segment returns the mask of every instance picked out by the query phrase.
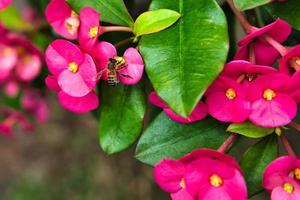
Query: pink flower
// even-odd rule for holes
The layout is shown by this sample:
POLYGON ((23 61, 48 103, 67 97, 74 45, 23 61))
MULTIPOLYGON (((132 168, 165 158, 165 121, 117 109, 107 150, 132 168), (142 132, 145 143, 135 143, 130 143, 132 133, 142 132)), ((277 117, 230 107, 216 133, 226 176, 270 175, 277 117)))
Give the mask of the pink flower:
POLYGON ((18 95, 20 91, 20 87, 18 81, 12 78, 11 79, 7 81, 4 85, 4 93, 8 96, 14 98, 18 96, 16 95, 18 95))
POLYGON ((247 200, 247 191, 245 182, 242 175, 240 167, 234 159, 226 155, 213 150, 203 149, 199 149, 185 156, 179 160, 166 159, 157 164, 154 170, 154 177, 158 185, 167 192, 171 193, 172 200, 208 200, 206 199, 215 200, 220 199, 243 200, 247 200))
POLYGON ((39 91, 32 89, 29 89, 25 90, 21 98, 21 104, 23 109, 27 112, 31 113, 37 119, 39 123, 43 123, 47 122, 48 118, 48 107, 46 102, 44 98, 40 95, 39 91))
POLYGON ((250 121, 256 125, 264 127, 277 127, 286 125, 290 123, 292 119, 296 116, 297 110, 297 105, 295 101, 289 94, 287 91, 287 85, 290 81, 290 77, 286 75, 278 73, 274 74, 275 73, 261 76, 254 81, 251 89, 248 93, 249 99, 251 102, 251 112, 249 116, 250 121))
POLYGON ((2 81, 8 78, 13 69, 17 63, 18 58, 16 49, 10 46, 3 44, 0 43, 0 81, 2 81))
POLYGON ((58 34, 68 39, 76 39, 78 35, 78 32, 80 24, 79 16, 76 14, 66 2, 65 0, 52 0, 48 5, 46 9, 46 18, 48 22, 58 34))
POLYGON ((74 97, 67 94, 62 91, 57 82, 57 79, 53 76, 48 76, 45 81, 48 88, 53 90, 57 92, 59 101, 61 103, 62 107, 73 112, 79 113, 83 113, 88 112, 95 109, 99 106, 99 102, 97 94, 93 91, 90 92, 84 96, 80 97, 74 97))
POLYGON ((82 52, 77 46, 70 42, 63 40, 54 40, 47 49, 45 55, 48 68, 53 75, 57 78, 58 84, 63 92, 68 95, 74 97, 81 97, 85 96, 91 92, 96 86, 97 80, 97 70, 94 62, 91 56, 87 54, 82 52))
POLYGON ((16 75, 20 80, 29 82, 36 78, 40 73, 42 64, 42 62, 39 56, 38 55, 30 54, 26 54, 19 58, 18 62, 16 66, 16 75))
POLYGON ((124 84, 129 85, 133 85, 138 83, 142 77, 144 69, 144 63, 142 58, 138 51, 134 48, 127 49, 122 57, 117 56, 117 51, 115 47, 111 44, 107 42, 99 42, 95 47, 93 51, 93 55, 98 65, 100 73, 102 79, 107 80, 110 85, 114 85, 120 81, 124 84), (112 74, 118 75, 116 76, 112 74))
POLYGON ((90 7, 84 7, 80 12, 80 26, 78 39, 81 47, 85 50, 90 52, 98 40, 98 38, 101 33, 101 29, 99 21, 100 15, 97 11, 90 7))
POLYGON ((265 171, 263 175, 263 185, 265 189, 271 193, 271 200, 281 200, 283 199, 288 200, 298 200, 300 197, 300 187, 299 183, 300 179, 300 161, 296 157, 290 156, 283 156, 278 158, 269 164, 265 171))
POLYGON ((297 71, 300 69, 300 45, 297 45, 290 49, 289 49, 286 55, 282 57, 282 58, 279 62, 279 68, 282 73, 289 74, 292 72, 297 71))
POLYGON ((13 1, 14 0, 0 0, 0 9, 3 9, 10 5, 13 1))
POLYGON ((252 48, 254 53, 256 63, 260 65, 265 65, 269 66, 273 64, 277 59, 280 53, 275 49, 262 38, 265 34, 269 36, 275 40, 280 43, 284 42, 287 39, 291 32, 291 26, 286 22, 279 19, 274 22, 262 28, 257 28, 253 27, 252 31, 242 39, 239 43, 240 47, 234 59, 237 60, 250 60, 249 56, 252 48))
POLYGON ((193 111, 190 115, 190 116, 186 118, 177 114, 169 108, 167 104, 154 92, 151 92, 149 96, 149 100, 152 104, 157 106, 163 109, 164 112, 174 121, 180 123, 192 123, 200 120, 205 118, 207 115, 207 109, 205 104, 201 101, 199 102, 193 111))
POLYGON ((209 88, 206 93, 206 104, 208 109, 208 113, 212 116, 220 121, 227 122, 241 122, 245 121, 248 117, 250 112, 250 103, 247 99, 246 95, 242 86, 234 80, 224 77, 220 76, 209 88))

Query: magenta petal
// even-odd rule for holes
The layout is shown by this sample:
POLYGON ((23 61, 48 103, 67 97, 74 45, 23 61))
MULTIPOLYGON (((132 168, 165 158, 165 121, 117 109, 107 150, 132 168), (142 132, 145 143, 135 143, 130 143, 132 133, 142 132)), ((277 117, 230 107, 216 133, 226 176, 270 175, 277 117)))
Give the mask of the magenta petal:
POLYGON ((188 190, 183 189, 181 190, 178 191, 178 192, 171 194, 171 199, 174 200, 194 200, 194 198, 186 191, 188 190))
POLYGON ((36 78, 40 73, 42 65, 42 62, 39 56, 35 55, 26 55, 25 57, 20 60, 19 61, 16 67, 16 74, 18 78, 24 81, 30 81, 36 78))
POLYGON ((3 9, 10 5, 13 1, 14 0, 0 0, 0 9, 3 9))
MULTIPOLYGON (((271 200, 299 200, 300 198, 300 190, 297 186, 293 193, 288 193, 283 190, 283 186, 279 186, 281 187, 277 187, 272 191, 271 196, 271 200)), ((294 183, 295 185, 298 183, 294 183)))
POLYGON ((292 119, 296 116, 297 110, 297 105, 295 101, 288 95, 285 94, 277 93, 275 98, 273 100, 269 101, 264 99, 260 99, 256 101, 251 104, 251 113, 249 117, 250 121, 256 125, 264 127, 277 127, 286 125, 290 123, 292 119))
POLYGON ((282 57, 282 58, 279 62, 279 68, 281 72, 286 74, 290 74, 290 68, 291 70, 289 62, 293 57, 300 57, 300 45, 297 45, 293 47, 294 48, 289 49, 288 53, 282 57))
POLYGON ((71 17, 72 10, 70 6, 67 4, 65 0, 52 0, 48 5, 45 12, 46 18, 49 24, 51 24, 51 25, 55 31, 64 37, 68 39, 76 39, 77 37, 77 32, 74 33, 76 34, 70 34, 72 33, 68 32, 66 24, 66 20, 71 17))
POLYGON ((181 162, 174 160, 169 159, 165 159, 160 162, 155 166, 154 171, 154 178, 158 185, 165 191, 170 193, 174 193, 180 190, 181 188, 180 183, 183 177, 184 177, 185 167, 181 162))
POLYGON ((165 103, 155 92, 151 92, 148 97, 150 103, 161 108, 168 108, 167 104, 165 104, 165 103))
POLYGON ((0 81, 5 79, 8 78, 8 77, 15 66, 17 62, 18 58, 17 55, 17 51, 9 46, 0 44, 0 81))
POLYGON ((255 60, 257 64, 265 65, 270 66, 277 60, 280 54, 279 53, 279 52, 267 43, 266 42, 259 39, 253 45, 254 50, 255 54, 255 60))
POLYGON ((227 192, 223 187, 217 188, 215 188, 211 186, 208 186, 204 188, 202 193, 199 194, 199 196, 198 200, 221 200, 219 199, 226 200, 246 200, 244 199, 235 199, 231 198, 229 194, 227 192))
POLYGON ((48 88, 57 92, 59 92, 61 89, 58 84, 57 81, 57 79, 53 76, 47 76, 45 80, 45 83, 48 88))
POLYGON ((4 86, 4 92, 7 96, 15 98, 19 94, 20 90, 20 86, 18 82, 15 80, 9 80, 4 86))
POLYGON ((227 192, 231 198, 233 200, 247 200, 247 188, 246 183, 244 179, 242 174, 238 171, 236 169, 234 177, 230 179, 225 180, 226 182, 224 186, 226 188, 224 188, 227 192))
POLYGON ((59 91, 58 97, 59 101, 64 108, 73 112, 82 113, 88 112, 94 110, 99 106, 99 102, 97 94, 95 92, 91 92, 85 96, 83 97, 72 97, 68 95, 61 91, 60 93, 59 91))
POLYGON ((84 58, 84 56, 79 48, 74 44, 68 41, 59 39, 60 40, 56 40, 50 44, 46 51, 45 56, 46 62, 48 66, 49 71, 55 76, 57 77, 61 72, 67 68, 69 63, 74 62, 79 65, 83 62, 84 58))

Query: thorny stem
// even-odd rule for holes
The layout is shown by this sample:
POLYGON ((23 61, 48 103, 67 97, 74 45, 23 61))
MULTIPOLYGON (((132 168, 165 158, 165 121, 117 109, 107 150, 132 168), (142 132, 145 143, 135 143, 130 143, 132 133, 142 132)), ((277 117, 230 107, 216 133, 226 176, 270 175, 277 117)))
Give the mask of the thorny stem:
POLYGON ((225 152, 228 148, 234 141, 237 135, 236 133, 232 133, 219 148, 217 151, 221 153, 225 153, 225 152))
POLYGON ((285 56, 287 52, 287 48, 282 45, 271 37, 267 35, 265 35, 264 34, 263 39, 267 42, 279 52, 281 56, 285 56))
POLYGON ((292 156, 297 157, 297 156, 289 142, 288 139, 284 133, 280 136, 280 138, 282 143, 285 149, 288 154, 288 155, 292 156))
POLYGON ((102 29, 103 33, 108 32, 120 31, 125 32, 133 32, 132 28, 128 27, 120 26, 102 26, 102 29))
POLYGON ((295 129, 299 131, 300 131, 300 125, 294 122, 291 122, 289 125, 295 129))
POLYGON ((226 0, 232 10, 236 16, 243 28, 246 33, 250 33, 251 32, 253 28, 246 18, 245 17, 235 6, 233 2, 233 0, 226 0))

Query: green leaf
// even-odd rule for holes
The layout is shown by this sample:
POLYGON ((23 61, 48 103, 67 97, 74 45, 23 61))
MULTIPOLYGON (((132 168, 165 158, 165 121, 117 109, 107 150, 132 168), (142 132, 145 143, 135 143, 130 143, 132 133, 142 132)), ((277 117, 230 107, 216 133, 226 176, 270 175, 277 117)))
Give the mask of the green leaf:
POLYGON ((144 35, 158 32, 163 30, 169 27, 173 24, 179 19, 181 15, 177 12, 172 10, 166 9, 160 9, 158 10, 145 12, 138 17, 134 24, 134 34, 138 37, 142 35, 144 35))
POLYGON ((158 33, 143 36, 140 45, 140 50, 146 64, 146 71, 157 93, 175 112, 183 116, 188 116, 192 111, 199 101, 207 88, 218 75, 222 69, 228 52, 228 38, 226 18, 223 12, 214 0, 153 0, 151 7, 152 10, 160 9, 164 8, 178 11, 182 16, 176 24, 165 30, 158 33))
POLYGON ((99 136, 100 144, 104 151, 110 154, 116 153, 126 149, 132 145, 136 141, 140 134, 142 130, 143 126, 143 119, 145 114, 146 108, 146 98, 141 86, 125 86, 119 85, 116 87, 110 87, 103 84, 101 88, 101 99, 99 129, 99 136))
POLYGON ((275 135, 271 135, 261 140, 257 143, 248 149, 248 150, 244 155, 241 162, 241 166, 244 172, 244 175, 247 183, 249 196, 251 196, 261 191, 262 189, 262 175, 267 165, 277 157, 278 153, 278 147, 277 136, 275 135))
POLYGON ((6 28, 18 31, 28 31, 33 29, 32 25, 29 23, 23 20, 22 16, 20 15, 20 11, 15 7, 12 5, 5 9, 0 11, 0 21, 6 28))
POLYGON ((227 131, 243 135, 247 137, 254 138, 259 138, 264 137, 273 133, 275 129, 273 128, 265 128, 257 126, 256 126, 250 122, 246 122, 242 123, 233 123, 228 127, 227 131))
POLYGON ((128 26, 132 27, 131 26, 133 25, 133 21, 130 15, 127 10, 126 6, 122 0, 67 0, 67 1, 72 7, 75 11, 79 13, 79 11, 83 8, 87 6, 89 6, 95 9, 101 13, 101 21, 119 25, 128 26))
POLYGON ((188 125, 182 124, 177 123, 168 118, 163 112, 155 118, 146 130, 139 141, 136 152, 136 158, 141 161, 147 164, 154 165, 162 159, 167 158, 179 158, 195 149, 200 148, 217 148, 225 141, 229 134, 225 134, 225 126, 217 121, 210 118, 188 125))
POLYGON ((234 2, 234 3, 239 10, 246 10, 261 6, 265 4, 269 3, 273 0, 233 0, 234 2))
POLYGON ((300 15, 300 1, 298 0, 289 0, 286 2, 275 2, 266 6, 265 7, 272 16, 275 19, 280 18, 290 23, 295 29, 300 30, 300 18, 298 17, 296 17, 300 15))

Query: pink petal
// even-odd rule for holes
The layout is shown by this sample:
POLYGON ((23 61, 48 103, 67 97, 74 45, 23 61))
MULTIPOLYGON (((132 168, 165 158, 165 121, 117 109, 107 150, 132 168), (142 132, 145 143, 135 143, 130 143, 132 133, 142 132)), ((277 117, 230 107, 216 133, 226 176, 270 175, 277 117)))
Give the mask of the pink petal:
POLYGON ((18 78, 24 81, 30 81, 36 78, 40 73, 42 65, 42 62, 39 56, 35 55, 25 55, 18 63, 16 67, 16 74, 18 78))
POLYGON ((167 104, 154 92, 151 92, 148 97, 150 103, 161 108, 168 108, 167 104))
POLYGON ((99 22, 100 15, 97 11, 90 7, 84 7, 80 12, 80 23, 79 36, 78 38, 80 45, 83 49, 87 51, 91 51, 96 43, 100 34, 101 34, 101 28, 99 22), (91 28, 95 28, 93 27, 98 27, 98 30, 97 35, 93 38, 90 37, 89 33, 91 28))
POLYGON ((84 60, 84 56, 80 49, 74 44, 65 40, 58 39, 51 43, 47 49, 45 55, 46 62, 48 66, 49 71, 55 76, 57 77, 61 72, 67 68, 69 63, 74 62, 78 64, 79 66, 84 60))
POLYGON ((260 99, 251 103, 251 113, 249 117, 250 121, 256 125, 264 127, 277 127, 286 125, 290 123, 292 119, 296 116, 297 112, 297 105, 295 102, 290 96, 285 94, 277 93, 275 98, 273 100, 269 101, 264 99, 260 99))
POLYGON ((293 47, 294 48, 289 49, 288 53, 284 56, 283 56, 279 62, 279 66, 280 72, 287 74, 290 74, 291 69, 292 70, 289 63, 290 59, 292 59, 294 57, 300 57, 300 45, 297 45, 293 47))
POLYGON ((254 50, 255 54, 255 60, 257 64, 265 65, 270 66, 277 60, 280 54, 279 53, 279 52, 267 43, 264 41, 260 39, 258 39, 253 45, 254 50))
POLYGON ((71 17, 72 10, 70 6, 67 4, 65 0, 52 0, 48 5, 45 12, 46 18, 49 24, 51 24, 51 25, 55 31, 64 37, 68 39, 76 39, 77 37, 77 32, 74 34, 72 34, 68 32, 66 24, 66 20, 71 17))
POLYGON ((14 0, 0 0, 0 9, 3 9, 10 5, 13 1, 14 0))
POLYGON ((194 198, 184 189, 180 190, 178 192, 171 194, 171 199, 174 200, 194 200, 194 198))
POLYGON ((184 177, 185 167, 183 164, 178 161, 169 159, 166 159, 161 161, 155 166, 154 171, 154 178, 156 182, 159 186, 161 188, 165 191, 170 193, 174 193, 180 190, 181 188, 180 183, 183 177, 184 177))
POLYGON ((18 95, 20 91, 20 87, 18 82, 15 80, 9 80, 4 86, 4 93, 8 96, 13 98, 17 96, 18 95))
POLYGON ((0 81, 5 79, 8 78, 8 77, 15 66, 17 62, 18 56, 17 58, 17 53, 15 49, 11 47, 0 43, 0 81))
POLYGON ((47 76, 45 80, 45 83, 48 88, 57 92, 59 92, 61 89, 58 84, 57 81, 57 79, 53 76, 47 76))
MULTIPOLYGON (((295 189, 293 193, 288 193, 284 191, 283 186, 279 186, 281 187, 277 187, 272 191, 271 196, 271 200, 299 200, 300 198, 300 189, 298 188, 295 189)), ((295 185, 297 184, 296 182, 295 185)))
POLYGON ((85 96, 83 97, 72 97, 68 95, 61 91, 58 96, 59 101, 64 108, 73 112, 80 113, 84 113, 97 109, 98 105, 99 107, 99 102, 97 94, 95 92, 91 92, 85 96))
POLYGON ((119 76, 120 81, 124 84, 128 85, 132 85, 136 84, 141 80, 144 70, 144 63, 142 58, 138 51, 134 48, 130 48, 125 51, 124 56, 123 56, 126 61, 126 67, 118 72, 121 74, 122 74, 130 76, 130 78, 119 76))

